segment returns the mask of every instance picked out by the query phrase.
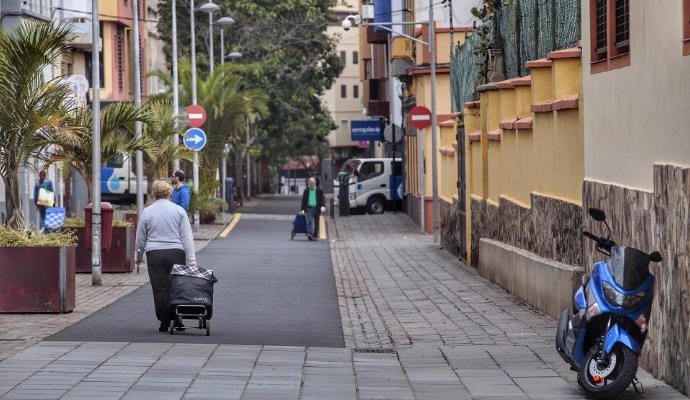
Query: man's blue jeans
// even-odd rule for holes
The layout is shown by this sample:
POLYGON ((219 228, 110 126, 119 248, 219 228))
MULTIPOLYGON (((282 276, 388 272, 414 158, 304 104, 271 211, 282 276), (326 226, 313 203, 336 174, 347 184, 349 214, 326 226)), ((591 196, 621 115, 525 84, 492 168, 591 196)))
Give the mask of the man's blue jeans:
POLYGON ((319 228, 320 210, 315 207, 309 207, 306 211, 306 215, 307 233, 313 236, 318 237, 319 233, 319 228))

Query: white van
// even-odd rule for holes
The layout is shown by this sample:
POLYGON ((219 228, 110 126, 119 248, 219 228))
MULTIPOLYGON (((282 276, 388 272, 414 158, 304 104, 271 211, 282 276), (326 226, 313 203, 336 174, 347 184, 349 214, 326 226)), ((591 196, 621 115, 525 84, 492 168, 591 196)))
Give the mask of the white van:
MULTIPOLYGON (((350 208, 364 208, 370 214, 382 214, 392 201, 400 201, 402 192, 402 160, 398 159, 394 163, 392 158, 356 158, 347 161, 340 170, 339 177, 344 175, 348 176, 349 188, 349 198, 350 208)), ((334 197, 338 205, 339 179, 335 179, 334 184, 334 197)))
MULTIPOLYGON (((137 186, 137 181, 135 171, 135 159, 125 154, 119 154, 108 159, 105 166, 101 168, 101 192, 102 200, 120 204, 131 204, 136 202, 137 186)), ((143 178, 143 192, 146 197, 148 181, 145 175, 143 178)))

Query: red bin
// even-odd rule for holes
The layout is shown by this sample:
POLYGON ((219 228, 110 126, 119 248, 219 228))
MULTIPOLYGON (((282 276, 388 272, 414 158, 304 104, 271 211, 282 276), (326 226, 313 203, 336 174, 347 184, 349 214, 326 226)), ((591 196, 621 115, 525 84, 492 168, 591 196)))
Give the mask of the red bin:
MULTIPOLYGON (((104 250, 108 250, 111 244, 112 238, 113 208, 111 204, 107 202, 101 202, 101 248, 104 250)), ((85 237, 88 238, 86 245, 89 250, 92 246, 92 212, 93 204, 89 203, 85 208, 85 237)))

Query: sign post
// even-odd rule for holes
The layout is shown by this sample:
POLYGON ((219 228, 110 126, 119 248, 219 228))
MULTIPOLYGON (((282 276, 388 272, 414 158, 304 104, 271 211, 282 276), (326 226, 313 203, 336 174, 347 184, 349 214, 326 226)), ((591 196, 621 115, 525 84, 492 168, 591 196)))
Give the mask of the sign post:
POLYGON ((425 233, 426 231, 425 227, 426 223, 425 214, 425 179, 424 174, 425 168, 424 145, 425 145, 423 131, 431 125, 431 119, 432 115, 429 108, 417 106, 412 109, 408 115, 409 123, 417 130, 418 142, 418 164, 419 186, 420 198, 421 202, 419 210, 419 218, 422 232, 425 233))
MULTIPOLYGON (((206 135, 200 128, 206 121, 207 117, 205 109, 202 106, 194 104, 189 106, 186 108, 187 116, 187 123, 190 128, 185 134, 184 139, 184 145, 189 149, 194 151, 193 174, 194 186, 194 190, 198 195, 199 187, 199 159, 198 152, 206 145, 206 135)), ((194 210, 194 229, 196 232, 199 228, 199 214, 198 210, 194 210)))

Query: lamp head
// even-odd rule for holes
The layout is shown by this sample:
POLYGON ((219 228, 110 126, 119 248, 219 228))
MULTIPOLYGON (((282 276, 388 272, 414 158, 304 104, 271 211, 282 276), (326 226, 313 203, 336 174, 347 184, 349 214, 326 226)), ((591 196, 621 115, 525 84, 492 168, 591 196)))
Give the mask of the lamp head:
POLYGON ((220 7, 211 1, 205 4, 204 4, 197 9, 197 11, 208 13, 210 14, 216 12, 220 10, 220 7))
POLYGON ((233 18, 229 17, 221 17, 214 23, 218 26, 223 27, 227 27, 232 25, 236 23, 236 22, 233 18))

